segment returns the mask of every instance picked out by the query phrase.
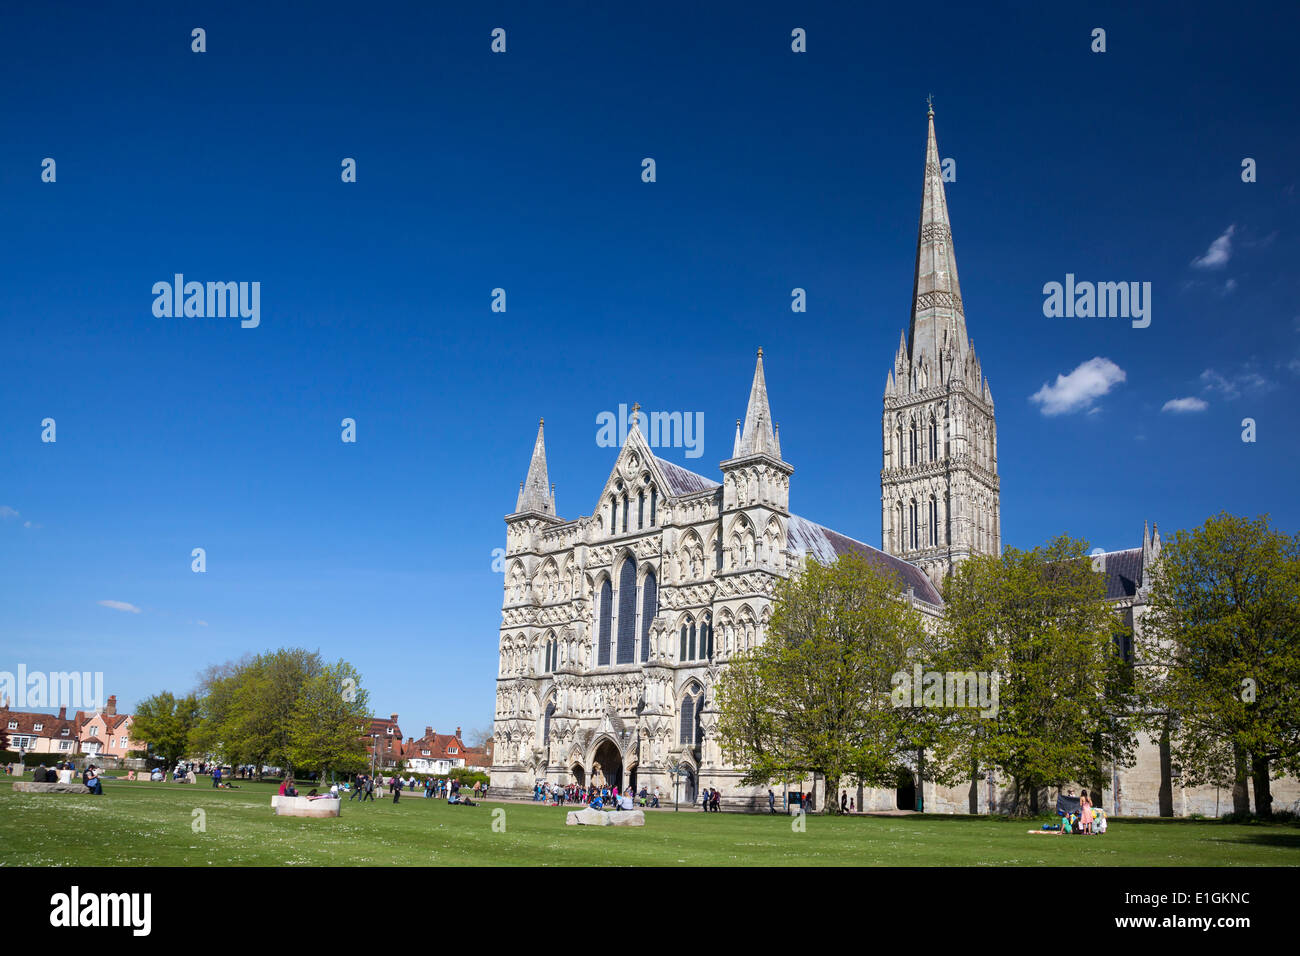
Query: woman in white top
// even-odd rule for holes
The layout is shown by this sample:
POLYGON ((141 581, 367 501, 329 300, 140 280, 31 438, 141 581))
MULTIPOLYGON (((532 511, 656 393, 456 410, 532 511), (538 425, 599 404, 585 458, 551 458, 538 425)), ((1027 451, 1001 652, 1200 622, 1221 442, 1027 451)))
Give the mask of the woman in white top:
POLYGON ((58 782, 61 784, 72 784, 73 772, 71 768, 65 764, 57 771, 58 782))

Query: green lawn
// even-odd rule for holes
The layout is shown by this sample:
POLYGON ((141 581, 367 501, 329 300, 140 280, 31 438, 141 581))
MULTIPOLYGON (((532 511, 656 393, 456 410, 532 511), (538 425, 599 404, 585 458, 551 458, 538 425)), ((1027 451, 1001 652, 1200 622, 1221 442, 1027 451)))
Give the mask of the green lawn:
POLYGON ((1300 830, 1293 826, 1224 824, 1210 821, 1112 820, 1109 834, 1092 838, 1033 836, 1026 821, 963 817, 809 818, 805 833, 792 832, 790 817, 662 811, 649 811, 645 828, 566 828, 562 809, 528 805, 487 803, 471 809, 406 794, 395 807, 389 799, 363 805, 345 802, 339 819, 276 818, 269 807, 272 784, 245 784, 237 791, 213 791, 211 787, 107 781, 103 797, 13 793, 7 781, 0 782, 0 865, 190 865, 194 866, 363 865, 985 865, 1219 866, 1300 865, 1300 830), (193 832, 194 809, 206 811, 206 832, 193 832), (506 832, 493 832, 493 810, 504 809, 506 832))

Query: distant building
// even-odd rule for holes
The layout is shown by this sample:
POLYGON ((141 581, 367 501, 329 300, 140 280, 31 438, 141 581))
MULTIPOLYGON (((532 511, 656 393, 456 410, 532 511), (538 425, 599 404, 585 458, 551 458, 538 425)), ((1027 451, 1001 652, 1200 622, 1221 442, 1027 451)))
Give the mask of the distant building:
POLYGON ((70 719, 64 707, 55 715, 38 712, 12 711, 6 702, 0 705, 0 727, 9 737, 9 750, 46 754, 65 754, 69 757, 82 753, 88 756, 125 757, 131 752, 147 750, 147 744, 132 738, 133 715, 117 713, 117 699, 115 695, 109 697, 102 711, 87 713, 79 710, 70 719))
POLYGON ((376 767, 383 768, 395 767, 399 761, 403 759, 403 736, 398 723, 398 714, 394 713, 388 719, 378 718, 371 718, 369 730, 366 735, 365 744, 368 757, 373 757, 376 767))

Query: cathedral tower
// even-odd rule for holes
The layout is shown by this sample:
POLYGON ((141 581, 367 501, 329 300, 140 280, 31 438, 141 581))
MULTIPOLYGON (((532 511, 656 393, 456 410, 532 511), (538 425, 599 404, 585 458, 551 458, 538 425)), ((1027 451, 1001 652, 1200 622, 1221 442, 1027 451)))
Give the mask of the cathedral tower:
POLYGON ((928 136, 909 330, 901 339, 883 396, 882 549, 920 566, 938 586, 958 562, 973 554, 1000 554, 1000 507, 995 414, 992 395, 967 332, 931 107, 928 116, 928 136))

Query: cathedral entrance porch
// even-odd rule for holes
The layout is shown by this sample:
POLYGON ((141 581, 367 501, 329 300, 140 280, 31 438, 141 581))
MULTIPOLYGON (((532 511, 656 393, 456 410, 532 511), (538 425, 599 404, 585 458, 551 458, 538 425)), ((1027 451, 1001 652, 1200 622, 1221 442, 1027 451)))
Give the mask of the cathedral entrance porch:
POLYGON ((591 786, 623 787, 622 771, 623 772, 621 755, 617 746, 610 740, 606 739, 597 748, 593 758, 591 774, 591 786))

